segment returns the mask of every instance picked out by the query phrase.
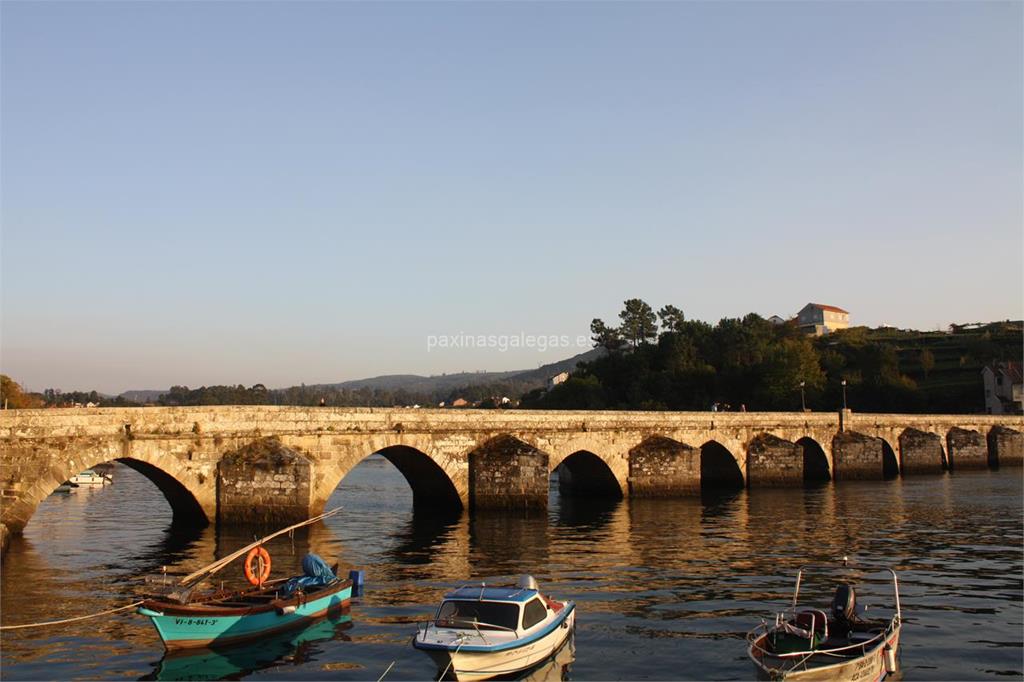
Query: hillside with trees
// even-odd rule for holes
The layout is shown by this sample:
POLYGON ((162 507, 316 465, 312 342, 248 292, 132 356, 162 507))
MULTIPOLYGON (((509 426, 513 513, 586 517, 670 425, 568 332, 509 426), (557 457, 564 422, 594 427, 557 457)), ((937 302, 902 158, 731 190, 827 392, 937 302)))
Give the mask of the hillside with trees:
POLYGON ((22 409, 44 407, 44 401, 40 395, 26 392, 20 384, 6 375, 0 375, 0 407, 7 409, 22 409))
POLYGON ((522 407, 548 409, 708 410, 717 403, 722 409, 773 410, 801 410, 801 381, 807 409, 836 410, 842 405, 842 380, 846 380, 847 405, 861 412, 974 413, 983 411, 982 366, 998 361, 1019 361, 1024 353, 1021 322, 953 325, 947 333, 855 327, 819 337, 807 336, 792 321, 776 325, 757 315, 722 319, 716 325, 686 319, 681 309, 667 304, 657 312, 640 299, 625 300, 618 327, 595 318, 590 327, 595 346, 607 350, 607 355, 579 366, 568 380, 549 391, 535 390, 523 396, 522 407))
POLYGON ((548 377, 575 368, 578 363, 589 361, 602 355, 603 350, 593 349, 574 357, 544 365, 536 369, 499 372, 466 372, 431 376, 409 375, 387 375, 332 384, 302 385, 279 389, 267 389, 262 383, 251 386, 212 386, 193 389, 176 385, 153 401, 161 405, 277 404, 315 406, 322 400, 326 406, 347 407, 437 406, 441 401, 449 405, 459 397, 478 407, 496 407, 501 397, 515 398, 544 384, 548 377))
POLYGON ((855 327, 820 337, 807 336, 791 321, 777 326, 755 314, 720 320, 716 325, 686 319, 682 309, 668 304, 656 312, 640 298, 626 301, 615 327, 595 318, 590 327, 595 348, 581 355, 528 371, 462 373, 436 376, 392 375, 335 384, 303 385, 271 390, 262 384, 190 388, 176 385, 166 392, 136 391, 118 397, 83 391, 48 390, 30 394, 8 376, 1 376, 0 395, 8 408, 63 407, 92 403, 107 406, 153 404, 176 406, 265 404, 350 407, 434 406, 461 398, 478 407, 499 407, 495 398, 522 396, 521 407, 547 409, 708 410, 717 403, 721 409, 800 410, 802 381, 807 409, 835 411, 842 403, 842 380, 847 382, 847 406, 860 412, 975 413, 983 411, 982 367, 993 362, 1020 361, 1024 351, 1021 322, 957 325, 944 332, 855 327), (570 379, 548 391, 544 388, 547 378, 571 370, 570 379))

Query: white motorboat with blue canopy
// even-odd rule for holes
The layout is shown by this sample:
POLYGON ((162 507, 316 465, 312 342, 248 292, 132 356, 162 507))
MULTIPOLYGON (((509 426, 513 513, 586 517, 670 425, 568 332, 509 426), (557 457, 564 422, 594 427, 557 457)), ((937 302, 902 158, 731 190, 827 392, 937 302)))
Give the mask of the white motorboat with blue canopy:
MULTIPOLYGON (((846 574, 836 587, 829 610, 798 606, 802 580, 811 567, 804 567, 798 572, 791 607, 775 616, 774 623, 764 622, 748 634, 748 653, 762 679, 784 680, 877 682, 898 671, 898 648, 902 622, 897 575, 890 568, 857 567, 871 573, 887 572, 891 578, 895 601, 893 610, 878 617, 867 617, 866 608, 858 605, 854 586, 846 574)), ((849 565, 845 557, 841 571, 849 565)), ((833 574, 836 568, 824 569, 833 574)))
POLYGON ((575 605, 572 601, 558 602, 542 594, 532 576, 523 576, 515 587, 489 587, 484 584, 460 587, 445 596, 433 620, 421 625, 413 640, 414 647, 429 654, 437 665, 442 678, 451 677, 457 680, 479 680, 526 671, 543 662, 558 651, 574 631, 575 605))
POLYGON ((101 486, 112 482, 112 476, 100 474, 92 469, 87 469, 69 479, 69 482, 79 486, 84 485, 96 485, 101 486))

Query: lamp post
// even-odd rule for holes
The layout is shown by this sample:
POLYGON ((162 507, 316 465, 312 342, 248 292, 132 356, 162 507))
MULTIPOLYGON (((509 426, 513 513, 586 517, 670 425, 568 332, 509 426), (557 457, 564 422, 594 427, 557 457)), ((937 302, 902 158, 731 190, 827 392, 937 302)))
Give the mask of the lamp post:
POLYGON ((843 410, 847 410, 847 403, 846 390, 847 382, 844 378, 841 382, 842 387, 843 403, 843 410))
POLYGON ((801 399, 802 411, 806 413, 805 394, 805 381, 801 381, 799 385, 801 392, 801 399))

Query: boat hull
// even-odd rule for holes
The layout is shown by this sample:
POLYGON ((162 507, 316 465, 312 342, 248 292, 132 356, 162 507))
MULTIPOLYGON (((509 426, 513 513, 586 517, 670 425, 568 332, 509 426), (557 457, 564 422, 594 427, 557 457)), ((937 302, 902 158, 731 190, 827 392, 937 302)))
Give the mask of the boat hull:
POLYGON ((322 595, 315 595, 307 601, 296 603, 288 602, 289 608, 245 608, 235 609, 236 613, 229 613, 230 609, 209 609, 205 612, 186 608, 176 609, 171 605, 160 605, 148 601, 138 612, 150 618, 166 649, 170 651, 181 649, 221 646, 243 642, 306 625, 312 621, 330 614, 340 613, 349 607, 351 596, 351 583, 346 581, 342 588, 322 595))
POLYGON ((574 604, 567 607, 568 612, 550 632, 521 646, 497 651, 470 651, 431 649, 423 649, 434 661, 440 670, 447 671, 447 675, 459 681, 489 679, 500 676, 513 674, 527 670, 541 663, 560 650, 574 631, 575 616, 574 604))
POLYGON ((894 655, 898 654, 899 628, 896 628, 883 640, 862 655, 828 665, 815 665, 813 659, 807 668, 783 670, 784 659, 757 654, 757 647, 764 648, 767 633, 757 639, 750 648, 748 653, 758 669, 759 679, 770 680, 782 679, 809 682, 839 681, 848 682, 878 682, 885 679, 888 674, 885 659, 885 651, 887 647, 892 649, 894 655))

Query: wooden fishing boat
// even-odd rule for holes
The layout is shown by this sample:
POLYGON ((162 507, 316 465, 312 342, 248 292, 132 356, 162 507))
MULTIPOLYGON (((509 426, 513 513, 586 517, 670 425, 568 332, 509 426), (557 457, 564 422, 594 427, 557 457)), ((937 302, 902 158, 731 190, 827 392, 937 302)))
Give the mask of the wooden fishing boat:
POLYGON ((269 580, 271 565, 270 556, 263 544, 271 538, 331 516, 341 510, 337 508, 316 517, 273 533, 181 579, 174 590, 149 595, 138 608, 138 613, 150 618, 167 650, 201 647, 217 647, 255 639, 307 624, 320 617, 339 614, 350 605, 353 581, 337 578, 336 567, 330 568, 316 554, 308 554, 302 561, 303 575, 285 579, 269 580), (196 592, 200 583, 246 553, 245 574, 253 588, 234 591, 219 590, 196 592))
POLYGON ((757 668, 761 679, 813 681, 837 680, 860 682, 876 682, 897 671, 899 639, 902 621, 897 576, 893 569, 882 569, 891 574, 895 600, 894 611, 885 618, 867 618, 857 605, 854 585, 843 581, 837 586, 830 610, 798 607, 798 601, 803 573, 811 567, 804 567, 798 572, 792 604, 789 609, 777 615, 773 624, 764 622, 748 634, 748 654, 757 668))
POLYGON ((270 581, 252 589, 232 592, 217 592, 193 596, 189 603, 179 603, 165 597, 147 599, 137 612, 151 619, 167 650, 226 645, 250 640, 308 624, 313 620, 332 614, 339 614, 350 605, 352 582, 338 578, 332 573, 322 586, 288 591, 287 587, 295 578, 270 581))
POLYGON ((271 668, 292 657, 302 656, 301 651, 316 643, 337 639, 348 640, 344 631, 352 627, 352 618, 346 611, 337 616, 332 615, 303 627, 276 635, 269 635, 256 641, 223 647, 178 649, 166 653, 149 679, 164 680, 207 680, 240 679, 255 671, 271 668))
POLYGON ((421 625, 413 639, 413 646, 431 656, 437 665, 442 678, 450 676, 457 680, 479 680, 518 673, 535 667, 560 650, 574 630, 575 605, 572 601, 558 602, 541 594, 532 576, 523 576, 515 587, 464 586, 446 595, 433 620, 421 625))

